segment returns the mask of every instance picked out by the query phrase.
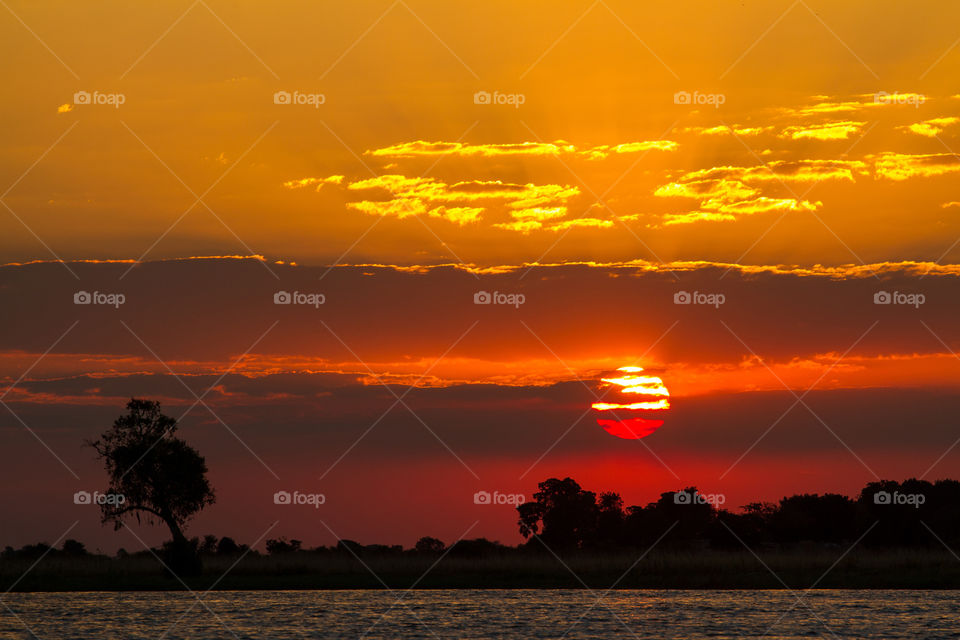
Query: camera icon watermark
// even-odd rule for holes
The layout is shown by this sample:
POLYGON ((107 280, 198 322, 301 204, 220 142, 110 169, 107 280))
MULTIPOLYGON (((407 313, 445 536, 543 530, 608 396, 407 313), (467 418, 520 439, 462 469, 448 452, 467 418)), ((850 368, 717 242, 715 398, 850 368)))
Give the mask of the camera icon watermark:
POLYGON ((892 292, 884 291, 877 291, 872 298, 875 305, 903 305, 912 306, 916 308, 925 303, 926 299, 924 294, 918 293, 905 293, 897 291, 892 292))
POLYGON ((716 93, 712 94, 695 91, 693 93, 686 91, 679 91, 674 94, 673 99, 675 105, 706 105, 718 108, 726 102, 726 98, 725 94, 716 93))
POLYGON ((895 92, 891 94, 885 91, 879 91, 873 95, 875 104, 900 105, 911 105, 917 108, 926 102, 926 96, 921 94, 895 92))
POLYGON ((73 502, 77 505, 95 505, 100 506, 104 505, 117 506, 124 504, 126 500, 124 494, 114 493, 104 493, 97 491, 90 492, 82 490, 73 493, 73 502))
POLYGON ((326 102, 326 95, 318 93, 304 93, 296 90, 291 92, 281 90, 273 93, 273 103, 279 105, 303 105, 312 106, 317 109, 326 102))
POLYGON ((883 506, 902 505, 912 506, 918 508, 927 501, 924 494, 914 494, 902 493, 898 491, 891 492, 883 491, 879 491, 873 494, 873 498, 874 504, 883 506))
POLYGON ((709 505, 717 509, 726 502, 726 496, 720 493, 712 494, 705 494, 695 491, 680 491, 674 493, 674 504, 679 505, 709 505))
POLYGON ((525 103, 526 99, 524 94, 518 93, 502 93, 498 91, 490 92, 481 90, 473 94, 473 102, 477 105, 508 105, 518 108, 525 103))
POLYGON ((274 493, 273 497, 273 501, 275 505, 312 506, 317 509, 326 502, 325 494, 317 493, 304 493, 297 491, 290 492, 281 490, 274 493))
POLYGON ((724 294, 720 293, 705 293, 697 291, 692 292, 682 291, 674 292, 673 300, 674 304, 681 305, 704 305, 713 306, 717 308, 725 303, 726 299, 724 294))
POLYGON ((504 293, 496 291, 492 292, 484 291, 479 291, 474 293, 473 300, 475 305, 511 305, 517 308, 525 303, 526 299, 525 294, 515 293, 504 293))
POLYGON ((273 296, 273 301, 275 305, 305 305, 317 308, 321 305, 325 304, 325 295, 321 293, 307 293, 296 291, 292 292, 282 291, 276 291, 273 296))
POLYGON ((126 102, 125 94, 119 93, 105 93, 98 91, 89 92, 81 90, 73 93, 73 101, 74 105, 109 105, 118 108, 126 102))
POLYGON ((476 505, 502 505, 517 506, 526 502, 525 494, 508 494, 497 491, 490 492, 481 490, 473 494, 473 503, 476 505))
POLYGON ((76 305, 100 305, 111 306, 118 308, 125 303, 125 295, 121 293, 106 293, 95 291, 91 293, 86 291, 78 291, 73 294, 73 303, 76 305))

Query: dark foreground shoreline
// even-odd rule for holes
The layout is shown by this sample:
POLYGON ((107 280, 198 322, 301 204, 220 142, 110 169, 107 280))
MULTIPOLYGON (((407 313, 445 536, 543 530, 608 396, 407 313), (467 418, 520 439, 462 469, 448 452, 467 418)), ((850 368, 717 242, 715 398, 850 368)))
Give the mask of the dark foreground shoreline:
POLYGON ((650 554, 637 561, 642 553, 574 554, 559 560, 550 555, 498 556, 463 558, 425 554, 413 556, 369 555, 358 559, 346 556, 313 556, 308 553, 280 556, 214 557, 205 559, 203 574, 179 579, 166 574, 157 560, 151 557, 108 558, 100 555, 81 558, 48 558, 31 569, 28 559, 0 562, 0 589, 18 592, 41 591, 145 591, 184 590, 184 582, 192 590, 317 590, 352 589, 555 589, 559 588, 628 589, 960 589, 960 561, 947 551, 919 550, 855 551, 843 556, 843 550, 758 553, 709 551, 650 554))

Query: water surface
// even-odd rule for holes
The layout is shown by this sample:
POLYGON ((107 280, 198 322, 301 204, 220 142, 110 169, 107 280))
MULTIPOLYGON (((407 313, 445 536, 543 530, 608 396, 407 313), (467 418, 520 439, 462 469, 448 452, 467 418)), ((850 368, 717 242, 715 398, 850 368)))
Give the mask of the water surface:
POLYGON ((194 595, 183 592, 121 592, 21 593, 3 595, 0 610, 0 639, 39 638, 145 639, 268 638, 274 639, 321 638, 593 638, 599 637, 716 639, 763 637, 771 640, 807 638, 881 638, 887 640, 914 638, 960 638, 959 591, 888 591, 824 590, 808 592, 748 591, 623 590, 609 592, 580 590, 422 590, 404 591, 296 591, 216 592, 194 595))

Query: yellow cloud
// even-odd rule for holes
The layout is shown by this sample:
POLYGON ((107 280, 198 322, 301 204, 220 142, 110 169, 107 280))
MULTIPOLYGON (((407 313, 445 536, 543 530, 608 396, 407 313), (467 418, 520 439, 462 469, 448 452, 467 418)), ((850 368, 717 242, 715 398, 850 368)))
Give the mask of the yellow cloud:
POLYGON ((732 166, 717 167, 689 172, 655 190, 654 196, 695 199, 699 202, 693 211, 666 214, 662 218, 664 226, 710 221, 732 221, 745 216, 775 212, 807 212, 817 210, 823 203, 792 198, 772 197, 762 191, 775 182, 805 182, 825 180, 854 180, 854 175, 867 172, 867 164, 857 161, 829 160, 803 160, 799 161, 777 161, 765 166, 740 167, 732 166))
POLYGON ((615 223, 611 220, 606 220, 595 218, 580 218, 562 221, 550 225, 548 228, 555 231, 565 230, 571 228, 583 227, 587 228, 591 227, 596 228, 611 228, 615 223))
POLYGON ((911 92, 907 93, 878 91, 879 92, 848 97, 812 96, 814 104, 796 107, 784 107, 777 110, 780 114, 792 117, 807 117, 851 113, 886 106, 908 105, 913 106, 925 103, 928 99, 927 95, 911 92))
POLYGON ((692 212, 677 214, 667 214, 663 216, 664 226, 687 224, 702 222, 735 221, 736 217, 730 214, 701 211, 694 211, 692 212))
POLYGON ((402 219, 411 216, 421 215, 427 213, 427 208, 422 201, 414 198, 408 198, 406 199, 397 199, 385 201, 360 201, 347 203, 347 208, 371 215, 376 215, 384 217, 395 217, 402 219))
POLYGON ((887 152, 871 157, 874 161, 876 176, 896 181, 901 181, 916 177, 931 177, 943 175, 960 171, 960 157, 956 154, 903 154, 892 152, 887 152))
POLYGON ((434 209, 429 212, 430 216, 443 218, 461 226, 471 223, 475 223, 479 221, 484 209, 476 207, 459 207, 447 208, 442 206, 434 209))
POLYGON ((440 218, 461 226, 480 221, 487 206, 498 206, 510 211, 514 221, 503 227, 526 232, 539 227, 532 224, 516 224, 542 221, 561 218, 567 214, 566 202, 581 193, 576 186, 549 184, 542 185, 509 183, 498 180, 474 180, 457 182, 452 184, 433 178, 388 174, 350 182, 339 176, 324 178, 304 178, 283 183, 289 188, 335 183, 342 186, 348 192, 375 192, 345 204, 348 209, 370 215, 402 219, 414 216, 427 215, 440 218), (377 191, 386 192, 387 199, 375 199, 377 191))
POLYGON ((899 127, 899 129, 909 131, 916 134, 932 138, 942 133, 945 128, 960 122, 960 118, 956 117, 942 117, 928 120, 903 127, 899 127))
MULTIPOLYGON (((606 220, 595 218, 582 218, 549 222, 544 223, 544 219, 533 216, 526 216, 521 212, 512 212, 517 219, 509 222, 494 224, 495 227, 527 234, 534 230, 561 231, 573 228, 597 228, 604 229, 612 227, 615 223, 611 220, 606 220)), ((549 219, 555 217, 551 215, 549 219)))
POLYGON ((287 181, 283 183, 284 188, 295 189, 316 185, 316 190, 318 191, 322 188, 324 184, 341 184, 346 176, 340 175, 334 175, 324 178, 306 178, 287 181))
POLYGON ((719 125, 712 127, 687 127, 681 130, 683 133, 692 133, 700 135, 714 136, 719 135, 728 135, 733 134, 744 137, 749 136, 755 136, 773 129, 773 126, 752 127, 748 127, 740 125, 734 125, 730 126, 724 125, 719 125))
POLYGON ((764 164, 747 167, 739 166, 722 166, 688 172, 675 182, 682 183, 728 179, 750 182, 816 182, 826 180, 841 180, 854 181, 857 174, 866 174, 868 167, 866 162, 850 160, 796 160, 792 161, 774 161, 764 164))
POLYGON ((760 196, 754 199, 729 202, 714 200, 702 203, 704 209, 680 214, 668 214, 663 217, 663 225, 667 226, 707 221, 733 221, 745 216, 775 212, 809 212, 816 211, 823 203, 813 202, 791 198, 772 198, 760 196))
POLYGON ((431 142, 418 140, 367 151, 366 154, 378 157, 399 158, 408 158, 443 155, 455 155, 461 157, 543 156, 573 155, 593 160, 606 158, 613 154, 635 153, 650 150, 672 151, 678 148, 678 143, 667 140, 633 142, 614 145, 602 145, 580 149, 575 145, 560 141, 550 143, 532 142, 489 144, 474 144, 455 142, 431 142))
POLYGON ((73 105, 69 103, 65 103, 57 107, 57 113, 67 113, 73 110, 73 105))
POLYGON ((865 123, 850 121, 836 121, 816 125, 798 126, 788 126, 781 132, 780 137, 796 140, 803 139, 810 139, 826 141, 833 140, 848 139, 850 135, 858 133, 865 123))
POLYGON ((539 230, 543 226, 541 222, 534 220, 516 220, 511 222, 501 223, 497 223, 493 225, 495 227, 522 233, 527 234, 534 230, 539 230))
POLYGON ((501 181, 466 181, 450 184, 431 178, 411 178, 400 175, 390 174, 351 183, 346 188, 352 191, 383 189, 398 199, 411 198, 434 202, 468 202, 504 200, 513 208, 525 208, 565 201, 579 194, 579 189, 573 186, 550 184, 543 185, 506 183, 501 181))
POLYGON ((512 216, 517 219, 529 219, 541 221, 553 219, 565 216, 567 212, 567 207, 544 208, 539 207, 518 210, 511 213, 512 216))

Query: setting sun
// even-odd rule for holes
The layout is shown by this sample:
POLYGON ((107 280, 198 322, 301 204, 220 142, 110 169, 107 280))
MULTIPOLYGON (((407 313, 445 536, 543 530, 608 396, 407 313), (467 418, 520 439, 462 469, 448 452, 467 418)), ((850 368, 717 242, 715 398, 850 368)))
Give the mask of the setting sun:
MULTIPOLYGON (((610 434, 625 439, 639 439, 651 434, 664 424, 663 416, 670 407, 669 392, 659 376, 639 375, 644 369, 640 366, 625 366, 617 369, 621 375, 601 378, 601 388, 611 390, 615 395, 638 394, 650 398, 642 401, 608 402, 594 402, 590 407, 598 412, 597 423, 610 434)), ((633 400, 631 397, 623 400, 633 400)))

